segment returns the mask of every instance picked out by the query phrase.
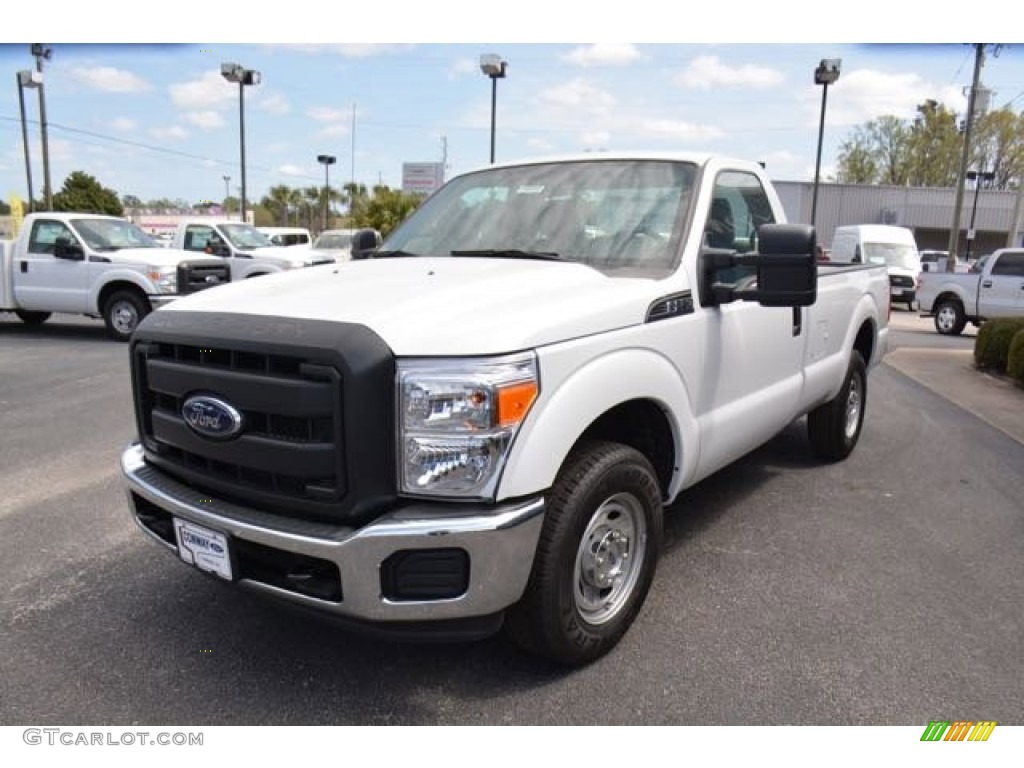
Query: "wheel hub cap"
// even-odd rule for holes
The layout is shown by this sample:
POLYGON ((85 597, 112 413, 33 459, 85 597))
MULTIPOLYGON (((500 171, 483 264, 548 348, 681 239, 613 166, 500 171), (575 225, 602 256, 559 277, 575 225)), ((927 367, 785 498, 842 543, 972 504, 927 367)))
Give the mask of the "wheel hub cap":
POLYGON ((580 541, 574 568, 574 599, 581 616, 591 624, 600 624, 611 620, 627 603, 639 579, 646 543, 646 526, 642 503, 631 493, 619 493, 605 500, 593 514, 580 541))
POLYGON ((846 414, 845 434, 848 439, 853 437, 857 430, 860 416, 861 404, 861 399, 860 388, 858 379, 853 378, 851 384, 847 401, 846 414))

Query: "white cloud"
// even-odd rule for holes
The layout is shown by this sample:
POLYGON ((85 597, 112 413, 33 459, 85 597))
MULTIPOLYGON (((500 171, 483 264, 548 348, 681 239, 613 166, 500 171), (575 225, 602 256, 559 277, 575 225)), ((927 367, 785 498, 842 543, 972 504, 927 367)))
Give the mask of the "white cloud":
POLYGON ((365 58, 393 53, 414 48, 412 44, 377 44, 367 43, 365 44, 272 44, 267 47, 285 49, 290 52, 313 54, 335 53, 347 58, 365 58))
POLYGON ((115 130, 127 132, 134 131, 137 126, 137 121, 131 118, 123 117, 119 117, 111 120, 109 126, 115 130))
POLYGON ((172 102, 177 106, 189 109, 201 110, 224 107, 238 103, 237 86, 224 80, 218 71, 211 71, 203 74, 199 79, 169 86, 169 90, 172 102))
POLYGON ((182 115, 186 121, 192 124, 205 129, 211 129, 223 127, 225 124, 225 119, 217 112, 209 110, 189 113, 182 115))
POLYGON ((715 126, 698 124, 666 119, 655 119, 641 120, 639 126, 640 132, 648 137, 677 140, 682 142, 711 140, 719 138, 724 135, 723 131, 715 126))
POLYGON ((156 138, 168 140, 181 140, 187 138, 189 133, 179 126, 175 125, 161 128, 154 128, 150 130, 150 134, 156 138))
POLYGON ((307 110, 307 115, 318 122, 339 122, 347 119, 351 121, 351 110, 326 107, 314 107, 307 110))
POLYGON ((535 137, 527 140, 527 145, 532 151, 548 153, 555 150, 555 145, 546 139, 535 137))
POLYGON ((150 85, 143 79, 131 72, 111 67, 102 67, 84 68, 80 67, 71 69, 70 74, 73 79, 92 89, 108 92, 123 93, 137 93, 150 89, 150 85))
POLYGON ((448 79, 453 80, 465 75, 471 75, 477 73, 479 64, 478 60, 470 58, 460 58, 454 62, 448 71, 448 79))
POLYGON ((335 124, 324 127, 317 135, 321 137, 341 137, 349 135, 350 131, 350 126, 347 124, 335 124))
POLYGON ((285 96, 279 93, 268 93, 262 95, 255 105, 257 109, 277 115, 283 115, 291 112, 291 104, 285 96))
POLYGON ((570 82, 544 90, 539 95, 540 101, 553 106, 577 110, 584 109, 594 113, 605 114, 615 103, 615 98, 609 93, 587 82, 581 78, 576 78, 570 82))
POLYGON ((743 86, 760 89, 773 87, 782 83, 784 78, 781 72, 765 67, 750 65, 730 66, 722 63, 718 56, 701 56, 694 59, 686 69, 677 76, 677 83, 687 88, 709 89, 715 86, 743 86))
POLYGON ((581 66, 627 65, 643 58, 634 44, 625 44, 597 43, 592 45, 578 47, 561 57, 564 61, 581 66))
MULTIPOLYGON (((913 73, 897 74, 865 69, 842 74, 838 82, 830 87, 826 118, 830 125, 855 125, 886 115, 894 115, 902 119, 911 119, 916 113, 916 107, 930 98, 937 98, 947 106, 958 112, 966 112, 966 99, 957 87, 935 85, 924 80, 920 75, 913 73)), ((809 107, 820 105, 814 109, 820 109, 821 87, 816 87, 808 98, 808 112, 814 111, 809 107)))
POLYGON ((277 167, 277 172, 283 175, 290 176, 307 177, 312 173, 307 169, 305 169, 293 164, 284 164, 277 167))
POLYGON ((582 145, 588 149, 603 149, 608 147, 612 135, 607 131, 592 131, 582 134, 581 139, 582 145))

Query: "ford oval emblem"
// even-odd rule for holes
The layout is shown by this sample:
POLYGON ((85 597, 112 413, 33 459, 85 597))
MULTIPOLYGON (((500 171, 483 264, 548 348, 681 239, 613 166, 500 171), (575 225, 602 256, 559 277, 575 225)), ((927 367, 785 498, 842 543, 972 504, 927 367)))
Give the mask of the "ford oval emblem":
POLYGON ((191 430, 204 437, 224 440, 236 437, 243 430, 243 415, 235 408, 223 400, 209 395, 195 395, 186 399, 182 409, 182 416, 191 430))

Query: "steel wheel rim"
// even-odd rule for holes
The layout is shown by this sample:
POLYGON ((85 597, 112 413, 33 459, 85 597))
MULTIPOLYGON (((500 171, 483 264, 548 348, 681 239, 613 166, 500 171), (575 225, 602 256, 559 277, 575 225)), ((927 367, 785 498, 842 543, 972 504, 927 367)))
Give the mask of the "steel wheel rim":
POLYGON ((133 332, 138 323, 138 314, 134 306, 129 301, 118 301, 112 308, 111 314, 112 318, 112 324, 117 332, 124 334, 129 334, 133 332))
POLYGON ((861 412, 862 400, 861 383, 858 375, 851 378, 846 405, 846 418, 844 432, 846 439, 852 439, 855 435, 858 428, 861 412))
POLYGON ((593 625, 603 624, 613 619, 624 609, 638 582, 644 561, 647 536, 646 520, 641 502, 634 494, 624 492, 613 495, 604 501, 593 514, 581 539, 575 560, 573 578, 573 596, 576 607, 583 619, 593 625))
POLYGON ((953 309, 947 305, 946 305, 938 310, 936 321, 939 326, 942 330, 951 330, 955 322, 955 313, 953 309))

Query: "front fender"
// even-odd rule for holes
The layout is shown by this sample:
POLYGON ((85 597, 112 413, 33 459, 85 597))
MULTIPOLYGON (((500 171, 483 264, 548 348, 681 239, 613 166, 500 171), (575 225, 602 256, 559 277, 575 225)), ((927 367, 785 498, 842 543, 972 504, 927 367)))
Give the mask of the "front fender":
POLYGON ((667 358, 650 349, 632 348, 606 353, 576 367, 556 353, 541 351, 541 393, 515 442, 499 487, 498 498, 514 498, 542 492, 551 486, 570 450, 587 428, 606 412, 626 401, 651 400, 664 411, 674 438, 675 465, 668 498, 674 497, 695 469, 699 452, 697 423, 693 417, 689 394, 679 372, 667 358))
POLYGON ((99 306, 99 298, 104 289, 113 283, 132 284, 147 296, 159 294, 154 283, 143 274, 128 268, 115 268, 103 272, 95 282, 90 286, 89 299, 89 305, 98 314, 102 314, 103 308, 99 306))

